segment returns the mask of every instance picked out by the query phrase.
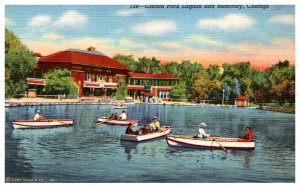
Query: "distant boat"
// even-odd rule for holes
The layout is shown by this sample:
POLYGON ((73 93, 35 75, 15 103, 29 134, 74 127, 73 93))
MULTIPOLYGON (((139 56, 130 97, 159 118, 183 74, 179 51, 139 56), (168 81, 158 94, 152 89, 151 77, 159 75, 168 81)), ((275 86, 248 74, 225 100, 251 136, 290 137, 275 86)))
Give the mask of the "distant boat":
POLYGON ((235 138, 215 137, 210 137, 206 139, 194 138, 192 137, 194 136, 179 135, 175 135, 173 136, 168 136, 167 135, 166 140, 169 146, 182 147, 200 148, 213 149, 220 149, 224 148, 229 149, 246 149, 251 150, 255 148, 255 143, 254 141, 250 142, 240 141, 239 138, 235 138))
POLYGON ((16 120, 12 121, 12 124, 14 128, 19 129, 41 129, 48 128, 63 127, 67 127, 73 125, 73 120, 71 119, 47 119, 43 120, 37 120, 39 121, 31 120, 16 120))
POLYGON ((113 106, 112 107, 112 108, 117 109, 127 109, 127 106, 123 105, 115 105, 113 106))
POLYGON ((134 142, 138 142, 142 141, 149 140, 165 136, 170 133, 171 128, 169 127, 171 126, 162 126, 164 127, 160 127, 165 130, 163 131, 151 132, 147 134, 136 135, 126 134, 122 134, 121 136, 121 140, 131 141, 134 142))
POLYGON ((99 117, 96 124, 101 124, 101 123, 113 125, 128 126, 129 123, 131 123, 134 125, 132 126, 137 126, 139 121, 137 120, 114 120, 110 119, 107 117, 101 117, 100 119, 99 117))

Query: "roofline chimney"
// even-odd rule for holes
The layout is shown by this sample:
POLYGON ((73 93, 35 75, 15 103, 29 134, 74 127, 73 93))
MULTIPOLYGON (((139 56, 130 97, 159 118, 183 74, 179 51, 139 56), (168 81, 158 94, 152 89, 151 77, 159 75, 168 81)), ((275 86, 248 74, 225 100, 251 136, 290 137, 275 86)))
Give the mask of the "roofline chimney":
POLYGON ((96 51, 96 48, 94 47, 90 47, 86 49, 89 51, 96 51))

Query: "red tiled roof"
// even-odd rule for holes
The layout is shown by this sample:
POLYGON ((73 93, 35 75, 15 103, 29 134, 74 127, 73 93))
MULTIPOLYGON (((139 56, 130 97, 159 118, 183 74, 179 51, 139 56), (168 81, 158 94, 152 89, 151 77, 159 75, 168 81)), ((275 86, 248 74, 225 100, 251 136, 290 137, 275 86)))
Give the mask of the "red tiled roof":
POLYGON ((157 90, 162 91, 171 91, 172 89, 172 87, 170 86, 160 86, 156 87, 157 90))
POLYGON ((248 98, 244 96, 240 96, 237 98, 234 99, 236 100, 248 100, 248 98))
POLYGON ((144 86, 136 85, 128 85, 127 88, 129 90, 144 90, 144 86))
POLYGON ((97 66, 113 68, 130 70, 129 69, 126 65, 125 65, 113 59, 102 54, 102 53, 90 51, 83 51, 74 49, 70 49, 65 51, 60 51, 56 53, 47 56, 41 57, 38 61, 38 63, 67 63, 85 65, 97 66))
POLYGON ((133 78, 140 78, 155 79, 174 79, 178 80, 181 79, 173 75, 166 73, 155 74, 143 73, 129 72, 129 76, 133 78))

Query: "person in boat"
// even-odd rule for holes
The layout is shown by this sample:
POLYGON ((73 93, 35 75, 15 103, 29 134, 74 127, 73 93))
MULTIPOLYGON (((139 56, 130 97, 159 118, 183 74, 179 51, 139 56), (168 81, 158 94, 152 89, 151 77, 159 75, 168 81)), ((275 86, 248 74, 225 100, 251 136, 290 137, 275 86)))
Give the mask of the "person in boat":
POLYGON ((205 127, 206 127, 208 126, 204 123, 201 123, 199 126, 198 132, 196 137, 195 135, 194 138, 201 138, 206 139, 204 138, 210 137, 210 134, 206 133, 205 131, 205 127))
POLYGON ((138 135, 139 133, 139 131, 133 131, 132 126, 133 128, 133 124, 131 123, 129 123, 127 128, 126 129, 125 134, 138 135))
POLYGON ((154 116, 153 119, 154 120, 150 123, 149 127, 150 125, 150 131, 153 132, 160 131, 161 130, 160 126, 160 122, 158 121, 158 117, 154 116))
POLYGON ((246 127, 245 130, 246 130, 246 134, 245 135, 240 137, 239 141, 247 142, 251 142, 253 139, 253 133, 250 127, 246 127))
POLYGON ((123 110, 119 117, 119 120, 126 120, 127 118, 127 116, 126 111, 123 110))
POLYGON ((149 133, 149 129, 147 124, 143 124, 145 125, 141 128, 140 127, 141 134, 148 134, 149 133))
POLYGON ((118 117, 116 113, 112 113, 109 117, 110 120, 117 120, 118 117))
POLYGON ((39 110, 37 110, 34 117, 34 120, 37 121, 44 119, 46 119, 42 116, 41 115, 41 111, 39 110))

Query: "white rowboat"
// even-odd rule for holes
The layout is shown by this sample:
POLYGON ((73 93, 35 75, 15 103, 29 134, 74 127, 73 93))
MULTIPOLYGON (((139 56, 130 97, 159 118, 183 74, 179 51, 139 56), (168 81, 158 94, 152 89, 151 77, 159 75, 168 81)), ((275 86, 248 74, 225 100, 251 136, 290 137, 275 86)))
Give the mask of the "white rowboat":
POLYGON ((127 106, 114 106, 111 108, 118 109, 127 109, 127 106))
POLYGON ((200 148, 213 149, 225 149, 223 148, 230 149, 246 149, 251 150, 255 148, 255 141, 248 142, 246 141, 242 141, 241 142, 239 138, 234 138, 214 137, 210 137, 206 139, 194 138, 192 137, 194 136, 184 136, 177 135, 173 136, 168 136, 167 135, 166 140, 169 146, 182 147, 200 148))
POLYGON ((71 119, 48 119, 44 120, 37 120, 39 121, 31 120, 16 120, 12 121, 12 124, 14 128, 19 129, 39 129, 50 128, 61 127, 65 127, 73 125, 73 120, 71 119))
POLYGON ((132 126, 137 126, 139 121, 137 120, 112 120, 107 117, 100 117, 102 118, 98 118, 97 123, 101 123, 113 125, 128 126, 129 123, 131 123, 134 125, 132 126))
POLYGON ((138 142, 142 141, 149 140, 165 136, 170 133, 171 128, 169 127, 171 126, 162 126, 164 127, 160 127, 165 131, 150 132, 152 133, 138 135, 124 134, 121 135, 121 140, 131 141, 134 142, 138 142))

